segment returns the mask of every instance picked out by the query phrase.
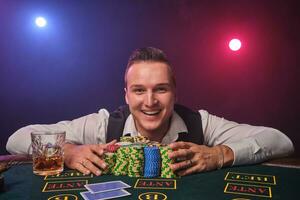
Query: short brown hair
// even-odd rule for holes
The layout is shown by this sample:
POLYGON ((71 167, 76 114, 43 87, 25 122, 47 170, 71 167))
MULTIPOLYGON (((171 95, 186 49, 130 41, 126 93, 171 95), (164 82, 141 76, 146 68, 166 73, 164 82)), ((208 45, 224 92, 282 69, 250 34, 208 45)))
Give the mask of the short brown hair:
POLYGON ((170 78, 175 88, 176 86, 176 81, 174 73, 170 64, 164 52, 161 50, 157 48, 151 47, 143 47, 145 48, 141 48, 134 50, 129 58, 125 73, 124 79, 125 83, 125 88, 127 85, 127 73, 130 67, 134 64, 140 62, 158 62, 165 63, 168 67, 170 74, 170 78))

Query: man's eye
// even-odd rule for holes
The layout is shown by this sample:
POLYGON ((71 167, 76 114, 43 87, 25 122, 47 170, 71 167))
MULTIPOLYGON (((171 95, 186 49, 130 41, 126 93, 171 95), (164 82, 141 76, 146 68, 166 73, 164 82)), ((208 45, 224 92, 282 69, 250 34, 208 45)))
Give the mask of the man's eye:
POLYGON ((134 89, 133 92, 137 94, 141 94, 145 91, 142 89, 134 89))
POLYGON ((158 88, 155 90, 159 93, 164 93, 168 90, 165 88, 158 88))

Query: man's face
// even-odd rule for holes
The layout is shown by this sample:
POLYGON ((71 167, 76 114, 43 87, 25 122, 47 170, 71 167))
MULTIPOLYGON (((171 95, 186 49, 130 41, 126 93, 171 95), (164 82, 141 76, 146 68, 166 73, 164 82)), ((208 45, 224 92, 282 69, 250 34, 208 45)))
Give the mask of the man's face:
POLYGON ((170 72, 168 67, 165 63, 157 62, 139 62, 132 65, 129 69, 127 73, 127 84, 125 90, 126 94, 125 95, 126 102, 129 106, 131 112, 134 118, 137 129, 140 133, 162 133, 168 129, 168 125, 171 114, 172 115, 175 99, 175 87, 170 77, 170 72))

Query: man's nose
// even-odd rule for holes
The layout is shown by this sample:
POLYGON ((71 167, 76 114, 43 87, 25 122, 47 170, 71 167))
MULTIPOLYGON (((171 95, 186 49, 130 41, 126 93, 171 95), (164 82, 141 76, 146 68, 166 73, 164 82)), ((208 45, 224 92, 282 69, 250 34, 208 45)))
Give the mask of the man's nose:
POLYGON ((150 107, 156 104, 157 104, 158 101, 157 100, 155 96, 156 95, 151 92, 148 92, 146 98, 146 105, 150 107))

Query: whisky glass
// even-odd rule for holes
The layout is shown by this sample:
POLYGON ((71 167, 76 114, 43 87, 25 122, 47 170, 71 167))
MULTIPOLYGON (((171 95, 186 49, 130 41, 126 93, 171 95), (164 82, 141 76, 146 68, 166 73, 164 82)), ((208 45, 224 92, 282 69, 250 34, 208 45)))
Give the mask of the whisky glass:
POLYGON ((63 171, 64 167, 64 158, 63 147, 65 140, 65 132, 47 132, 40 131, 38 132, 31 132, 32 149, 33 169, 33 173, 39 175, 52 175, 57 174, 63 171))

